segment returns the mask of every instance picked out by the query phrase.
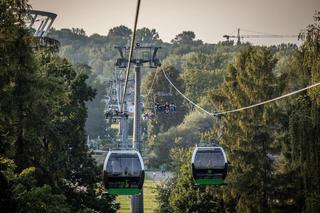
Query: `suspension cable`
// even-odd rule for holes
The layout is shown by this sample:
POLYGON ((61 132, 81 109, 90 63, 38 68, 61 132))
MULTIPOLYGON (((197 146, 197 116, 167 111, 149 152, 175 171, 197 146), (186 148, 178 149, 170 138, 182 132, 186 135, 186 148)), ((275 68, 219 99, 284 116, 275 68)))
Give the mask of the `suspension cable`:
POLYGON ((316 83, 313 84, 303 88, 284 95, 268 100, 255 104, 240 108, 226 111, 222 112, 219 112, 211 113, 196 104, 192 101, 179 90, 177 88, 171 81, 168 77, 163 69, 162 70, 164 75, 168 82, 175 88, 177 92, 181 95, 193 105, 201 110, 206 113, 213 116, 224 115, 230 113, 238 112, 241 111, 253 108, 259 106, 269 103, 274 102, 281 99, 291 96, 304 91, 315 87, 320 86, 320 82, 316 83))
POLYGON ((157 76, 158 69, 156 69, 156 71, 152 81, 151 86, 150 86, 147 94, 145 95, 140 95, 143 97, 148 97, 150 94, 154 84, 155 80, 157 76))
POLYGON ((167 80, 172 86, 173 87, 174 87, 176 91, 188 101, 194 106, 206 113, 212 116, 215 116, 215 113, 211 113, 195 103, 182 93, 171 81, 168 77, 164 70, 165 69, 161 69, 164 75, 167 80))
POLYGON ((124 90, 121 100, 121 104, 120 108, 121 112, 123 112, 124 102, 125 97, 127 90, 129 75, 131 65, 131 61, 133 53, 134 45, 136 34, 136 30, 138 21, 140 6, 141 0, 137 0, 137 4, 135 18, 133 32, 130 47, 130 49, 128 61, 126 74, 124 90))
POLYGON ((275 98, 268 100, 255 104, 248 106, 236 109, 216 113, 216 115, 223 115, 225 114, 237 112, 248 109, 263 105, 269 103, 274 102, 281 99, 291 96, 304 91, 315 87, 320 86, 320 82, 313 84, 306 87, 292 92, 275 98))

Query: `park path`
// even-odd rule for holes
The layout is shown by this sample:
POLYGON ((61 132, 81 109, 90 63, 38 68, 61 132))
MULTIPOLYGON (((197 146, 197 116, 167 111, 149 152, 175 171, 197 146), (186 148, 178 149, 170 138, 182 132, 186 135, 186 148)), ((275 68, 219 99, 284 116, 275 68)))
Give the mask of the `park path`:
POLYGON ((156 182, 159 183, 163 182, 173 177, 173 176, 172 172, 166 172, 162 173, 161 171, 146 171, 145 173, 147 177, 156 182))

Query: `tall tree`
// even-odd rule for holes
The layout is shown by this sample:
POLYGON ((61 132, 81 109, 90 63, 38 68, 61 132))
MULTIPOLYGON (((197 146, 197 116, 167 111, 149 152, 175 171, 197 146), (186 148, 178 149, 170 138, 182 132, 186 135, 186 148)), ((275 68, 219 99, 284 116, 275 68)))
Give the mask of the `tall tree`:
MULTIPOLYGON (((319 154, 320 146, 320 119, 320 100, 319 96, 320 92, 319 88, 310 89, 305 95, 299 97, 294 104, 289 123, 290 127, 290 135, 292 150, 292 157, 291 161, 293 165, 297 165, 296 168, 301 176, 302 189, 304 198, 305 212, 320 212, 320 182, 319 178, 320 172, 320 152, 319 154)), ((308 76, 308 84, 320 81, 320 12, 316 12, 315 17, 315 23, 308 26, 305 36, 305 41, 301 48, 301 53, 304 69, 300 71, 302 76, 308 76)))
POLYGON ((0 3, 1 17, 1 26, 0 55, 1 65, 0 79, 1 83, 0 88, 1 99, 0 106, 0 175, 1 187, 4 191, 1 195, 0 210, 4 209, 4 201, 8 203, 10 208, 16 204, 18 212, 25 212, 31 209, 35 211, 47 211, 75 212, 81 210, 107 212, 115 212, 118 207, 112 196, 101 196, 103 191, 100 185, 102 178, 99 170, 87 150, 84 126, 87 115, 85 103, 94 97, 95 91, 86 84, 87 74, 79 70, 75 70, 69 62, 54 55, 45 48, 38 50, 33 47, 38 43, 24 27, 24 19, 27 6, 26 1, 16 0, 7 0, 0 3))
MULTIPOLYGON (((232 164, 232 168, 227 178, 228 186, 224 193, 225 201, 230 211, 263 212, 269 212, 269 206, 270 188, 272 169, 271 151, 272 136, 270 133, 270 127, 273 121, 270 115, 274 110, 268 106, 261 106, 254 109, 232 114, 229 114, 224 117, 225 132, 222 143, 228 151, 228 155, 232 164)), ((250 46, 243 49, 236 58, 236 62, 227 68, 226 79, 219 90, 210 93, 212 104, 222 111, 234 108, 238 108, 271 98, 276 95, 276 90, 274 83, 276 80, 273 71, 276 61, 270 51, 265 48, 255 47, 250 46)))
POLYGON ((175 36, 175 38, 171 41, 172 43, 177 45, 182 44, 190 44, 194 41, 195 37, 196 37, 194 32, 192 31, 183 31, 183 32, 175 36))
POLYGON ((151 44, 155 45, 157 41, 158 43, 160 40, 158 32, 154 29, 144 28, 146 27, 139 29, 138 29, 136 34, 136 41, 142 43, 144 45, 151 45, 151 44))
POLYGON ((200 40, 195 40, 196 35, 195 34, 193 31, 183 31, 183 32, 175 36, 175 38, 171 40, 172 44, 173 44, 172 53, 180 55, 182 55, 192 51, 194 49, 203 44, 204 43, 200 40))
POLYGON ((27 161, 28 151, 28 145, 33 137, 25 133, 29 130, 35 131, 37 127, 27 126, 27 123, 32 121, 33 117, 31 113, 33 104, 37 101, 37 99, 40 94, 35 92, 39 83, 38 74, 36 70, 36 66, 33 56, 32 49, 30 45, 31 36, 27 30, 23 28, 24 24, 23 20, 28 6, 25 1, 13 1, 2 1, 0 5, 2 19, 1 26, 1 50, 1 86, 0 85, 2 101, 0 106, 1 110, 4 114, 1 119, 2 123, 2 131, 8 135, 6 136, 13 136, 11 142, 7 141, 3 143, 10 145, 14 145, 14 152, 16 163, 20 171, 25 167, 31 163, 27 161))
POLYGON ((119 46, 126 46, 130 40, 132 32, 129 28, 123 25, 121 25, 116 27, 115 27, 109 30, 108 34, 108 38, 113 41, 111 42, 119 46))

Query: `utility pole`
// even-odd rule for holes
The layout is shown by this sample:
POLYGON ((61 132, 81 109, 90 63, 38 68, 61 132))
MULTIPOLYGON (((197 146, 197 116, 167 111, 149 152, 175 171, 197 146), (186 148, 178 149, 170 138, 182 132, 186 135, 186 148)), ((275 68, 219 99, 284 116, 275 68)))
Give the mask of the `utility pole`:
POLYGON ((240 30, 240 28, 238 28, 237 33, 237 45, 240 45, 241 43, 240 30))
MULTIPOLYGON (((134 58, 129 62, 135 64, 135 84, 134 107, 134 112, 133 135, 133 148, 137 150, 137 151, 141 153, 141 69, 144 64, 148 63, 150 68, 156 68, 161 66, 160 61, 156 57, 157 52, 160 47, 142 47, 138 42, 134 50, 137 51, 143 51, 142 58, 134 58)), ((144 213, 143 196, 143 189, 139 195, 135 195, 131 197, 131 213, 144 213)), ((116 66, 120 68, 126 68, 128 61, 124 56, 123 51, 126 51, 128 49, 125 47, 115 47, 119 51, 121 58, 117 59, 116 66)))

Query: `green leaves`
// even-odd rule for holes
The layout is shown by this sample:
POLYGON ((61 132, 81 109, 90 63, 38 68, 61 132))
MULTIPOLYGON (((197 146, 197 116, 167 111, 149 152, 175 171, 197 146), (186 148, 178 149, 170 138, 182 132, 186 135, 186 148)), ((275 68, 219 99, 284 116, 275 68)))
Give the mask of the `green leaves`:
MULTIPOLYGON (((226 194, 231 194, 232 197, 226 205, 230 207, 235 205, 237 210, 242 211, 251 211, 255 209, 260 209, 264 211, 270 207, 264 205, 270 192, 268 185, 270 184, 272 171, 272 161, 269 160, 268 154, 272 153, 270 146, 272 142, 272 136, 266 121, 269 120, 265 117, 270 115, 268 106, 263 106, 254 109, 224 116, 224 133, 222 141, 229 157, 232 166, 226 180, 231 186, 226 188, 223 193, 226 194), (241 199, 237 200, 239 195, 241 199)), ((242 49, 235 59, 235 63, 228 66, 226 73, 226 79, 217 92, 210 94, 212 104, 222 111, 241 107, 274 97, 276 93, 272 83, 276 81, 276 77, 273 74, 273 69, 275 65, 275 61, 270 51, 265 48, 255 47, 248 46, 242 49)))
MULTIPOLYGON (((32 48, 31 37, 19 22, 19 18, 23 17, 25 9, 25 1, 4 0, 0 4, 1 15, 7 23, 1 23, 0 34, 11 39, 9 42, 1 37, 0 42, 0 93, 1 97, 0 108, 0 157, 0 180, 1 184, 0 201, 0 211, 6 208, 11 212, 75 212, 84 209, 88 211, 115 212, 118 207, 114 202, 114 197, 100 198, 101 192, 98 185, 102 178, 96 163, 89 154, 87 148, 84 128, 87 115, 85 102, 93 99, 96 93, 86 82, 88 78, 87 70, 80 67, 74 67, 66 60, 54 55, 47 49, 36 50, 32 48)), ((84 31, 74 29, 78 35, 85 38, 84 31)))
POLYGON ((193 179, 191 175, 191 150, 185 149, 180 157, 184 156, 181 160, 183 159, 182 163, 175 177, 160 188, 158 188, 158 195, 157 199, 160 204, 159 212, 176 212, 180 213, 185 212, 189 213, 194 212, 204 213, 211 212, 223 212, 223 205, 220 201, 221 197, 220 191, 218 187, 211 186, 205 187, 207 186, 196 187, 193 179))

